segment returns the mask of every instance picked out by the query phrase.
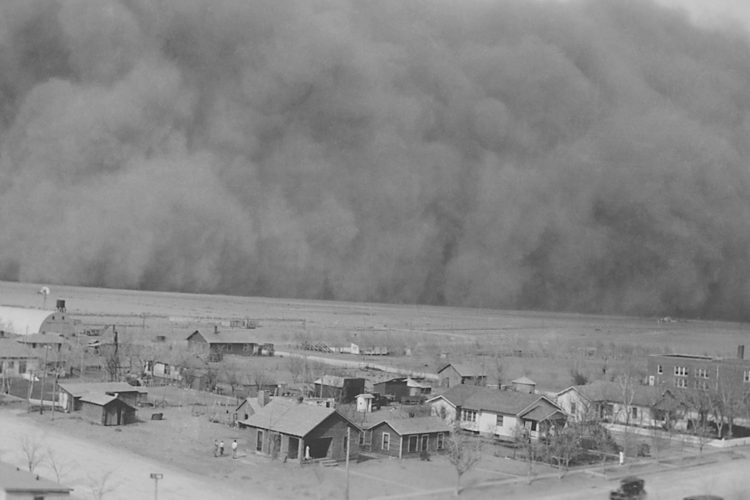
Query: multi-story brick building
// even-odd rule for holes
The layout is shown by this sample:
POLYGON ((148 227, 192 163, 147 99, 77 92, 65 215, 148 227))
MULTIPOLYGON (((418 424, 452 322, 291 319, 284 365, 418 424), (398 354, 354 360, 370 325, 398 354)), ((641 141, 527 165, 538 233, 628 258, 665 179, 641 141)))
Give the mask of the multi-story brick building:
POLYGON ((648 359, 648 384, 654 386, 662 386, 672 388, 717 390, 722 387, 744 387, 750 390, 750 360, 744 359, 744 346, 738 346, 738 358, 716 358, 698 355, 674 354, 651 355, 648 359))

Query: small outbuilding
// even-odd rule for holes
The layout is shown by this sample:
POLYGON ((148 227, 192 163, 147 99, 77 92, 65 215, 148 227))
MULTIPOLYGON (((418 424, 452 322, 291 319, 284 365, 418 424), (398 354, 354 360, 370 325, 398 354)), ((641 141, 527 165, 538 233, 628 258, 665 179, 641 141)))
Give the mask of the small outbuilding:
POLYGON ((314 395, 318 398, 332 398, 341 403, 349 403, 354 401, 357 395, 365 392, 365 378, 350 378, 338 376, 325 375, 314 382, 315 390, 314 395))
POLYGON ((105 382, 101 383, 69 383, 59 384, 60 394, 60 402, 67 412, 73 412, 81 409, 81 397, 92 395, 104 395, 117 397, 132 407, 136 407, 146 401, 148 392, 146 388, 142 386, 133 386, 124 382, 105 382))
POLYGON ((375 397, 371 394, 359 394, 356 398, 356 408, 357 412, 364 413, 368 413, 372 412, 372 403, 375 397))
POLYGON ((86 394, 80 398, 80 410, 82 415, 87 419, 91 421, 105 426, 126 425, 136 421, 136 408, 130 405, 117 397, 101 394, 86 394))
POLYGON ((450 388, 462 384, 480 386, 485 386, 487 382, 487 375, 485 370, 475 364, 461 363, 449 363, 438 371, 438 375, 441 387, 450 388))

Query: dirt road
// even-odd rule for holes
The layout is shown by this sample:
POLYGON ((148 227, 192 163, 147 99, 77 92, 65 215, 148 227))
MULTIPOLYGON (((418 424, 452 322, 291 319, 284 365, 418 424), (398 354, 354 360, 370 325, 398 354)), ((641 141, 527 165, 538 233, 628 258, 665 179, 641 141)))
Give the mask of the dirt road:
MULTIPOLYGON (((52 450, 57 462, 64 465, 65 471, 61 483, 74 488, 74 495, 82 499, 93 498, 91 486, 100 486, 104 477, 109 474, 103 486, 111 490, 103 497, 107 500, 149 499, 154 497, 154 481, 148 476, 152 473, 163 473, 163 478, 158 485, 158 499, 163 500, 199 500, 212 499, 233 500, 262 498, 251 491, 236 489, 230 485, 204 478, 198 478, 185 471, 164 465, 130 452, 67 436, 53 429, 41 428, 31 421, 10 410, 0 410, 0 461, 25 468, 25 457, 20 444, 24 436, 41 443, 40 451, 52 450)), ((39 466, 36 472, 54 481, 55 474, 45 462, 39 466)))

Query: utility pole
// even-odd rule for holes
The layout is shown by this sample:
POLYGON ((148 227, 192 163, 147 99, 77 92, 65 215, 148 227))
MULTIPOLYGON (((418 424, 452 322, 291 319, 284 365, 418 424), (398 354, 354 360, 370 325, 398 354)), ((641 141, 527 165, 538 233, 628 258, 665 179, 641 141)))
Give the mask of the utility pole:
POLYGON ((350 432, 351 428, 347 425, 347 438, 345 470, 346 475, 345 490, 345 500, 349 500, 349 472, 350 450, 350 443, 351 441, 350 436, 351 436, 350 432))
POLYGON ((163 474, 161 473, 151 473, 150 476, 151 479, 154 479, 155 483, 154 496, 154 500, 158 500, 158 481, 163 478, 163 474))
POLYGON ((50 348, 49 345, 45 345, 44 348, 45 351, 44 362, 42 378, 40 402, 40 414, 43 414, 44 398, 44 392, 46 380, 47 366, 47 358, 48 352, 50 348))

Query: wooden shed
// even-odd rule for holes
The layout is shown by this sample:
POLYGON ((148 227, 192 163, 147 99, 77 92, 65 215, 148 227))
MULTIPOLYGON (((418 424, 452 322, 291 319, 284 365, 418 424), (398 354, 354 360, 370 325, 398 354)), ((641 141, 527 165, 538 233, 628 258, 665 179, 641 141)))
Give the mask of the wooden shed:
POLYGON ((105 426, 124 425, 132 423, 136 421, 136 408, 114 396, 95 394, 88 394, 80 397, 81 407, 81 414, 87 419, 91 421, 105 426))

